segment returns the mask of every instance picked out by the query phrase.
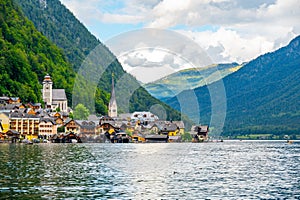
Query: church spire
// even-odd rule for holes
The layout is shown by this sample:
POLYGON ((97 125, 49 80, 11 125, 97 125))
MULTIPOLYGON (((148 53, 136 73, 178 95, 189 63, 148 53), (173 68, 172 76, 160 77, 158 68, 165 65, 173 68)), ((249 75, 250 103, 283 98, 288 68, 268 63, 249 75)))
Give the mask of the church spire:
POLYGON ((112 84, 111 95, 109 104, 108 109, 108 115, 113 118, 116 118, 117 116, 117 106, 115 94, 114 83, 114 75, 112 72, 112 84))

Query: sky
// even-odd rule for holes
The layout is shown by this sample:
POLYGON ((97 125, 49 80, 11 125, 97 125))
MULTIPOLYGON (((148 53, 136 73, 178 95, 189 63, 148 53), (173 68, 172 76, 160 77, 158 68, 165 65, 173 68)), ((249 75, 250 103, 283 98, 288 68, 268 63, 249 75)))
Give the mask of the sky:
MULTIPOLYGON (((129 31, 147 28, 163 29, 174 31, 185 36, 200 46, 210 58, 213 63, 228 63, 235 62, 240 63, 247 62, 263 54, 277 49, 288 44, 293 38, 300 34, 300 5, 299 0, 252 0, 250 1, 242 0, 131 0, 60 0, 101 42, 105 43, 129 31)), ((176 54, 164 50, 155 51, 143 48, 143 49, 129 52, 118 57, 124 69, 137 77, 137 79, 143 82, 150 82, 176 71, 194 66, 176 54), (145 73, 153 75, 145 81, 145 73), (149 66, 152 67, 153 73, 149 73, 149 66), (158 66, 163 66, 156 72, 154 72, 158 66)))

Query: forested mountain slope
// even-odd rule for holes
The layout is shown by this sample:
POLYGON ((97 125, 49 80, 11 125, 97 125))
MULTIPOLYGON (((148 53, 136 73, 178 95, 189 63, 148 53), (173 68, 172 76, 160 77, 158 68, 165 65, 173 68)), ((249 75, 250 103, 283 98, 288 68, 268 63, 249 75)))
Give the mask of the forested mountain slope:
MULTIPOLYGON (((60 47, 75 71, 79 69, 84 60, 95 47, 97 47, 101 54, 101 59, 113 59, 114 61, 107 69, 99 81, 97 91, 95 92, 96 112, 102 114, 107 114, 107 108, 111 86, 112 72, 114 75, 116 81, 125 74, 125 72, 121 65, 112 53, 86 29, 83 24, 79 22, 71 12, 58 0, 16 0, 25 15, 32 21, 39 31, 49 38, 53 42, 60 47)), ((156 104, 162 104, 167 112, 169 118, 176 119, 180 119, 180 113, 176 111, 169 106, 152 97, 146 90, 142 88, 137 89, 132 96, 130 107, 130 111, 139 110, 149 110, 150 106, 156 104)), ((67 82, 73 84, 74 79, 67 82)), ((120 105, 120 111, 123 111, 122 105, 120 105)), ((93 105, 85 105, 88 107, 93 107, 93 105)), ((132 81, 136 81, 132 76, 131 77, 132 81)), ((89 89, 87 84, 86 89, 87 91, 89 89)), ((51 71, 48 72, 51 76, 51 71)))
MULTIPOLYGON (((299 133, 300 129, 300 66, 300 35, 294 39, 286 46, 275 51, 258 57, 247 64, 242 68, 236 72, 231 74, 223 79, 226 92, 227 106, 227 112, 224 130, 224 134, 270 133, 282 134, 283 133, 299 133)), ((208 87, 204 86, 194 90, 197 96, 201 111, 201 118, 203 123, 209 123, 211 112, 211 102, 208 87)), ((181 109, 176 97, 167 102, 168 104, 177 109, 181 109)), ((210 87, 214 88, 214 82, 210 87)), ((180 95, 186 95, 183 91, 180 95)))
POLYGON ((25 102, 41 102, 41 82, 47 73, 51 74, 53 79, 55 88, 65 88, 68 96, 70 99, 75 74, 71 66, 68 62, 62 50, 53 44, 35 28, 33 23, 23 16, 21 11, 12 0, 0 0, 0 79, 0 94, 3 94, 11 96, 18 96, 25 102))

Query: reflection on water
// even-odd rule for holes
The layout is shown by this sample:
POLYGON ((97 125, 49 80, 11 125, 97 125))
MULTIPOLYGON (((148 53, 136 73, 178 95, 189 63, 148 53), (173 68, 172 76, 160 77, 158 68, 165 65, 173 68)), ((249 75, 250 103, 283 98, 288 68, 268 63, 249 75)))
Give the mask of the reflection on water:
POLYGON ((273 198, 300 198, 300 143, 287 144, 283 142, 263 141, 227 141, 223 143, 142 144, 36 144, 32 145, 14 144, 0 144, 0 198, 26 198, 30 199, 39 198, 68 198, 73 197, 78 198, 103 199, 107 198, 122 199, 201 199, 210 198, 215 199, 238 198, 242 199, 273 198))

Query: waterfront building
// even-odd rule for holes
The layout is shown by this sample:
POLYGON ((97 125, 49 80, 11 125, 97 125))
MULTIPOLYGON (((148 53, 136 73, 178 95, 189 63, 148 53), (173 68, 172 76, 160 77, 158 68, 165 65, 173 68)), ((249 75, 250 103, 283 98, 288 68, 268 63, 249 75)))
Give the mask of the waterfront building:
POLYGON ((10 129, 13 130, 14 130, 20 133, 20 137, 24 139, 32 140, 33 139, 37 139, 39 134, 39 117, 35 115, 28 115, 27 113, 23 113, 19 111, 15 111, 10 114, 10 129))
POLYGON ((164 135, 172 136, 176 136, 179 132, 179 129, 176 124, 175 124, 171 122, 165 122, 161 128, 161 131, 160 129, 159 134, 164 135))
POLYGON ((167 143, 168 141, 168 135, 164 135, 150 134, 151 135, 146 135, 145 137, 145 141, 148 143, 167 143))
POLYGON ((96 125, 98 122, 89 121, 81 120, 75 120, 76 124, 80 125, 79 126, 79 133, 82 135, 88 136, 92 136, 96 134, 96 125))
MULTIPOLYGON (((151 127, 149 128, 149 132, 153 134, 159 134, 171 136, 176 136, 181 134, 181 128, 184 127, 183 121, 182 123, 176 123, 169 121, 157 121, 153 123, 151 123, 151 127), (180 128, 179 126, 180 124, 180 128)), ((184 128, 182 129, 183 133, 184 133, 184 128)))
POLYGON ((57 134, 57 125, 53 119, 49 118, 41 118, 39 124, 39 136, 43 138, 44 139, 50 139, 52 136, 57 134))
POLYGON ((199 125, 195 126, 192 126, 191 131, 191 135, 195 141, 201 141, 199 142, 205 141, 209 140, 208 139, 209 126, 205 125, 199 125))
POLYGON ((80 132, 79 124, 77 124, 75 120, 71 119, 70 119, 66 121, 65 126, 65 133, 69 133, 71 132, 75 134, 79 134, 80 132))
POLYGON ((183 121, 172 121, 172 123, 174 123, 177 127, 179 129, 179 133, 180 135, 184 134, 185 130, 185 126, 183 121))
POLYGON ((144 135, 140 133, 135 131, 132 135, 131 138, 132 136, 132 141, 136 143, 143 143, 147 140, 145 140, 145 136, 144 135))

